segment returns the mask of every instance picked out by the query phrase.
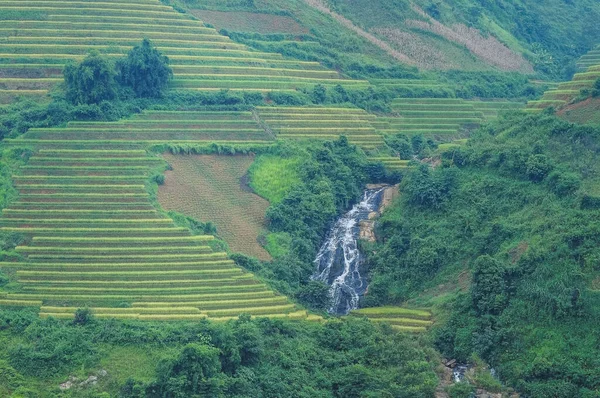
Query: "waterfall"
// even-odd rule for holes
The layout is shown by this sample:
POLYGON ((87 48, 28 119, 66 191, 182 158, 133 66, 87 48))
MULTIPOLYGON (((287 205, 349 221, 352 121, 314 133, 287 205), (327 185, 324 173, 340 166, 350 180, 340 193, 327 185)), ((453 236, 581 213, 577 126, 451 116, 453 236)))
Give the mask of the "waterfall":
POLYGON ((367 287, 367 283, 360 273, 361 257, 357 243, 360 231, 360 221, 368 219, 370 213, 377 210, 381 201, 382 194, 386 187, 381 188, 365 190, 361 202, 353 206, 351 210, 336 221, 329 233, 326 240, 320 249, 315 260, 317 270, 311 279, 321 281, 329 285, 332 303, 329 313, 343 315, 358 307, 359 298, 363 295, 367 287))

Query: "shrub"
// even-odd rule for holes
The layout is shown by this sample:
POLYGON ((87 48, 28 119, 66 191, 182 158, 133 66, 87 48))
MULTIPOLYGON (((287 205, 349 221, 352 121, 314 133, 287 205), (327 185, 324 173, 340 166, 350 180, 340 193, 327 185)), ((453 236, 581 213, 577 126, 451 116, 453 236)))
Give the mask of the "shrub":
POLYGON ((80 308, 76 310, 75 315, 73 322, 76 325, 84 325, 90 322, 93 318, 93 316, 90 309, 88 308, 80 308))
POLYGON ((7 276, 1 272, 0 273, 0 287, 4 286, 9 283, 9 280, 7 276))
POLYGON ((526 163, 526 172, 529 179, 535 182, 541 182, 548 174, 552 170, 552 166, 546 156, 541 154, 536 154, 529 157, 526 163))
POLYGON ((162 174, 157 174, 152 177, 152 181, 159 185, 163 185, 165 181, 165 176, 162 174))
POLYGON ((563 196, 569 195, 573 193, 578 190, 581 184, 581 179, 579 175, 571 172, 567 172, 553 171, 548 175, 547 180, 549 187, 556 195, 563 196))
POLYGON ((453 385, 448 388, 448 396, 451 398, 471 398, 475 390, 474 386, 466 382, 460 382, 453 385))

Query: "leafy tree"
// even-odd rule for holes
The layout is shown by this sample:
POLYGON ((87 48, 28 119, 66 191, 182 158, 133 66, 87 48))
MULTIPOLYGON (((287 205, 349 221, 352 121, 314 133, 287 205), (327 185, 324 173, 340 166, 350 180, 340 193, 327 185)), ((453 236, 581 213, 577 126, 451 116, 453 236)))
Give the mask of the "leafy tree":
POLYGON ((474 263, 473 278, 471 289, 471 294, 474 308, 481 314, 492 314, 497 315, 505 307, 507 298, 505 294, 505 284, 504 277, 505 269, 501 263, 488 255, 478 257, 474 263))
POLYGON ((219 349, 207 345, 194 343, 186 346, 176 360, 165 360, 157 366, 157 382, 149 388, 157 392, 156 397, 178 397, 201 396, 211 397, 219 395, 222 385, 217 376, 221 375, 221 364, 219 360, 219 349))
POLYGON ((172 75, 172 71, 169 65, 169 59, 157 50, 148 39, 144 39, 141 45, 135 46, 128 54, 126 58, 118 61, 116 68, 118 72, 118 80, 123 86, 130 87, 137 97, 146 98, 154 98, 161 97, 172 75))
POLYGON ((327 91, 326 87, 321 84, 316 84, 318 85, 315 85, 311 94, 311 96, 313 103, 318 104, 322 104, 326 102, 327 96, 327 91))
POLYGON ((113 100, 117 95, 117 85, 115 79, 115 74, 113 66, 108 59, 100 55, 97 51, 93 51, 78 65, 70 63, 65 66, 64 73, 66 88, 66 96, 69 101, 76 105, 83 104, 98 104, 103 101, 113 100))
POLYGON ((427 165, 421 165, 417 171, 409 176, 403 185, 403 190, 411 203, 435 209, 441 208, 449 198, 456 184, 456 174, 454 169, 443 169, 434 171, 427 165))

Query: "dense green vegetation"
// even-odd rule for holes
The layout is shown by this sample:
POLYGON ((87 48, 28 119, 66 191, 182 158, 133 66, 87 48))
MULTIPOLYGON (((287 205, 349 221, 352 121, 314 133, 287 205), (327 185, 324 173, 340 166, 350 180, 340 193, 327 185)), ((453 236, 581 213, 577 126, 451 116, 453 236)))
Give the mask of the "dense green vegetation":
POLYGON ((514 114, 478 131, 465 146, 445 153, 441 167, 435 170, 423 165, 404 180, 402 187, 403 197, 381 220, 379 228, 380 241, 373 249, 370 258, 372 280, 364 304, 377 305, 402 302, 409 299, 422 303, 436 304, 440 313, 450 313, 449 321, 435 332, 437 347, 446 355, 466 362, 476 352, 495 367, 502 379, 530 397, 593 397, 600 387, 594 369, 598 368, 598 335, 599 296, 592 283, 600 272, 595 260, 598 256, 597 156, 600 134, 599 128, 577 126, 547 115, 525 116, 514 114), (471 278, 471 288, 434 293, 438 284, 454 280, 465 273, 471 278), (427 293, 419 298, 424 288, 427 293))
POLYGON ((33 312, 0 310, 0 340, 6 348, 0 358, 0 392, 2 396, 47 398, 58 397, 104 398, 110 395, 123 398, 161 397, 316 397, 357 397, 386 395, 403 398, 431 397, 438 382, 430 361, 436 353, 411 337, 395 333, 388 327, 377 326, 364 320, 349 320, 319 324, 298 323, 264 319, 252 321, 246 317, 227 323, 196 322, 192 323, 144 323, 96 320, 82 313, 78 323, 73 321, 41 320, 33 312), (88 388, 74 386, 71 390, 61 393, 58 387, 70 374, 85 378, 101 368, 109 373, 99 378, 97 386, 88 388), (140 355, 140 351, 152 352, 152 361, 141 362, 135 372, 119 373, 119 367, 136 360, 131 354, 140 355), (111 356, 112 362, 104 363, 101 358, 111 356))
POLYGON ((307 147, 296 145, 281 145, 278 154, 285 159, 281 163, 293 168, 282 175, 292 175, 290 187, 282 192, 277 182, 273 182, 273 175, 278 175, 277 171, 271 168, 273 154, 265 155, 263 161, 260 156, 251 173, 253 179, 252 186, 263 187, 262 194, 273 203, 267 212, 270 233, 266 237, 266 247, 274 258, 272 262, 261 262, 241 256, 234 257, 239 264, 265 278, 280 291, 288 295, 296 296, 301 302, 317 310, 324 310, 328 305, 327 290, 318 282, 309 282, 309 277, 314 271, 313 261, 330 225, 336 217, 358 199, 366 182, 396 182, 402 177, 399 172, 387 173, 382 164, 369 162, 363 152, 351 144, 343 137, 335 142, 317 143, 307 147))
POLYGON ((468 397, 478 386, 495 393, 513 387, 525 398, 598 397, 600 289, 599 176, 600 127, 567 124, 542 108, 599 96, 598 66, 577 74, 528 108, 534 116, 512 111, 545 90, 544 80, 565 77, 600 60, 597 49, 575 63, 575 59, 599 41, 600 6, 593 0, 508 1, 414 0, 424 14, 406 0, 331 0, 322 2, 355 23, 354 28, 300 0, 27 1, 17 10, 17 2, 0 2, 0 102, 9 104, 0 108, 0 210, 0 396, 13 398, 340 397, 431 397, 437 393, 441 356, 475 366, 470 382, 447 387, 449 397, 468 397), (270 202, 264 233, 259 240, 274 259, 266 262, 230 252, 226 243, 209 235, 218 233, 211 219, 198 220, 160 209, 155 196, 167 166, 158 154, 168 151, 174 154, 245 154, 257 156, 247 178, 240 181, 270 202), (401 196, 376 224, 377 242, 361 244, 371 282, 361 308, 342 320, 324 314, 330 306, 329 286, 311 280, 316 254, 334 220, 358 200, 366 183, 401 183, 401 196), (220 31, 192 17, 199 8, 283 17, 296 24, 287 32, 253 31, 251 23, 220 31), (388 40, 395 35, 415 44, 411 56, 425 49, 443 50, 451 66, 406 66, 367 35, 388 40), (454 25, 476 45, 447 37, 454 25), (58 389, 71 375, 78 379, 68 391, 58 389), (99 377, 97 385, 79 384, 92 374, 99 377), (497 59, 516 55, 514 65, 504 65, 497 59), (20 95, 39 99, 14 101, 20 95), (498 380, 485 367, 496 369, 498 380))

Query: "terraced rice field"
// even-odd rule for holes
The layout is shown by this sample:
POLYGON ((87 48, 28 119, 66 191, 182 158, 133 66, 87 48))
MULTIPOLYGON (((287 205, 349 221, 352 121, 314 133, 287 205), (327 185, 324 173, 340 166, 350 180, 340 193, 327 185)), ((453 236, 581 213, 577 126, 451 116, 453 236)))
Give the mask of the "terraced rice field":
POLYGON ((577 66, 580 71, 586 71, 589 67, 600 65, 600 46, 596 46, 595 48, 591 50, 586 54, 581 57, 577 62, 577 66))
POLYGON ((595 83, 600 77, 600 46, 589 52, 578 60, 577 65, 580 71, 574 75, 571 81, 561 83, 545 92, 540 100, 529 101, 525 110, 529 113, 539 113, 548 107, 560 108, 567 105, 580 95, 582 90, 587 89, 591 89, 595 83))
POLYGON ((216 225, 218 234, 226 241, 234 252, 239 252, 265 260, 270 260, 270 256, 258 242, 258 238, 265 226, 265 215, 269 204, 266 200, 251 192, 244 184, 243 179, 254 160, 254 156, 215 156, 211 155, 189 156, 164 155, 173 168, 165 173, 165 183, 159 187, 158 198, 162 208, 179 212, 202 221, 211 221, 216 225))
POLYGON ((322 67, 319 63, 284 59, 281 54, 256 51, 234 42, 186 14, 182 14, 156 0, 136 0, 132 1, 106 0, 95 2, 71 0, 0 0, 0 13, 10 11, 24 14, 20 20, 0 20, 0 102, 10 102, 16 98, 16 90, 27 96, 44 96, 53 85, 62 80, 62 69, 67 61, 81 59, 94 48, 109 57, 121 57, 144 38, 149 38, 170 59, 174 72, 173 89, 193 91, 207 91, 224 89, 266 92, 271 91, 289 91, 321 84, 328 86, 342 84, 351 87, 364 87, 370 84, 366 81, 345 79, 336 72, 322 67))
POLYGON ((393 329, 401 332, 420 333, 424 332, 433 324, 431 311, 423 310, 418 310, 399 307, 377 307, 373 308, 364 308, 350 312, 352 316, 363 316, 368 317, 371 321, 376 322, 389 323, 393 329))
MULTIPOLYGON (((271 290, 252 275, 238 267, 224 252, 216 252, 211 249, 212 236, 193 236, 187 229, 176 226, 172 220, 152 206, 146 186, 149 176, 166 166, 165 161, 144 151, 145 142, 104 137, 105 144, 101 147, 94 143, 96 137, 88 137, 73 146, 65 135, 76 127, 40 134, 35 131, 26 134, 22 140, 13 140, 11 146, 26 140, 36 148, 35 154, 13 179, 20 194, 18 200, 4 210, 0 223, 0 231, 21 233, 28 239, 15 250, 24 257, 24 261, 0 262, 0 268, 11 269, 20 285, 20 290, 0 294, 0 306, 38 306, 42 317, 72 318, 77 308, 89 306, 97 317, 148 320, 227 320, 244 313, 258 316, 308 319, 307 313, 271 290), (58 135, 49 146, 45 137, 58 135)), ((80 135, 106 134, 96 128, 80 135)))
POLYGON ((407 169, 410 161, 406 160, 402 160, 397 157, 388 156, 383 157, 370 157, 369 160, 375 162, 379 162, 383 163, 386 168, 392 170, 400 170, 407 169))
POLYGON ((467 130, 477 126, 486 120, 494 118, 502 111, 522 108, 523 104, 517 102, 501 101, 470 101, 452 98, 398 98, 393 101, 392 108, 398 117, 377 118, 377 129, 385 134, 394 133, 401 133, 409 135, 422 134, 427 136, 442 137, 455 136, 463 130, 467 130))
POLYGON ((54 146, 59 147, 77 147, 81 145, 97 148, 114 148, 144 149, 149 146, 163 144, 196 145, 207 145, 211 143, 230 144, 246 144, 259 145, 271 143, 274 139, 255 121, 251 112, 145 112, 130 119, 117 122, 70 122, 66 128, 33 128, 17 139, 7 141, 13 144, 54 146))
POLYGON ((374 126, 376 117, 359 108, 307 107, 257 107, 256 110, 260 118, 266 125, 268 130, 272 132, 278 139, 292 139, 297 140, 320 139, 329 140, 338 138, 342 135, 346 136, 350 142, 366 149, 376 148, 384 144, 383 137, 374 126))

